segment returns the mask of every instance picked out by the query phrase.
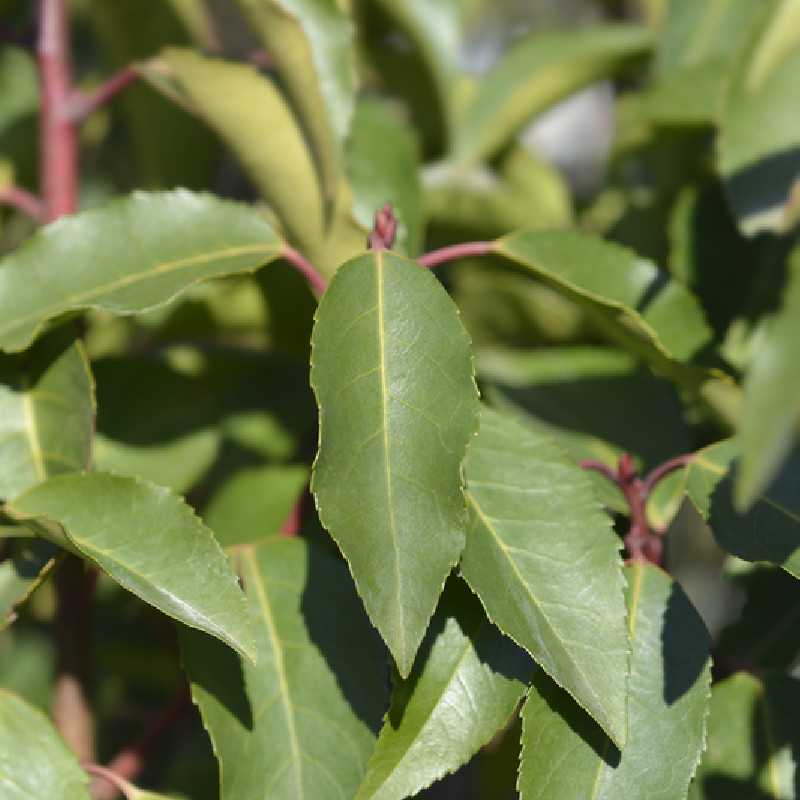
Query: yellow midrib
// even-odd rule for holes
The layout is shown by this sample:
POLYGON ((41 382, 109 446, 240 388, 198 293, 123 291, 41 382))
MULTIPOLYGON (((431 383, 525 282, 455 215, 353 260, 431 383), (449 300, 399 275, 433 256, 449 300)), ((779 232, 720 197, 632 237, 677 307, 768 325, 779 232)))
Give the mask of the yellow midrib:
POLYGON ((23 377, 21 381, 22 394, 21 401, 25 427, 25 434, 28 441, 34 470, 39 481, 46 480, 46 471, 41 443, 39 439, 38 428, 33 401, 30 391, 31 387, 27 377, 23 377))

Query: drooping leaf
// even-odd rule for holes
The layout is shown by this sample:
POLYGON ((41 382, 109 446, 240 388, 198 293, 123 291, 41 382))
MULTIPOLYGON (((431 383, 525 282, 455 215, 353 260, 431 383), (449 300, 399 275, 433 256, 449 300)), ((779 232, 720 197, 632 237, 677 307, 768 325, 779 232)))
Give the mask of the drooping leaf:
POLYGON ((506 634, 527 650, 547 673, 585 708, 621 747, 626 735, 626 678, 629 654, 625 618, 620 542, 594 496, 590 479, 576 464, 568 459, 548 434, 536 433, 484 406, 478 437, 470 446, 465 468, 470 525, 460 567, 462 574, 480 598, 490 619, 506 634))
POLYGON ((796 350, 800 327, 800 247, 796 247, 790 257, 788 282, 784 290, 781 308, 768 322, 744 382, 744 400, 738 437, 741 445, 741 458, 735 493, 737 507, 745 510, 778 472, 797 439, 797 428, 800 423, 800 363, 796 350))
POLYGON ((290 238, 313 257, 313 250, 323 238, 325 224, 323 202, 312 158, 297 122, 280 91, 271 79, 258 73, 253 66, 205 57, 191 50, 168 48, 154 61, 140 67, 156 88, 172 92, 218 134, 235 155, 264 198, 271 206, 290 238), (166 73, 167 84, 163 84, 162 73, 166 73))
POLYGON ((9 545, 10 553, 0 564, 0 632, 12 622, 15 607, 25 602, 51 571, 56 562, 57 550, 51 543, 38 539, 22 539, 9 545))
POLYGON ((748 0, 715 0, 705 3, 698 3, 693 0, 673 0, 666 6, 666 15, 654 61, 654 86, 646 95, 648 111, 656 121, 669 124, 713 124, 720 109, 721 97, 732 65, 751 28, 752 21, 760 14, 759 3, 753 3, 748 0))
POLYGON ((797 755, 800 745, 796 720, 800 710, 800 681, 784 676, 771 676, 762 681, 752 675, 739 673, 714 686, 711 697, 707 748, 689 794, 690 800, 778 800, 795 797, 797 755))
POLYGON ((402 675, 407 677, 445 579, 464 546, 465 511, 460 468, 468 441, 477 426, 478 406, 469 342, 450 298, 430 272, 389 253, 377 251, 342 265, 320 302, 312 340, 311 382, 320 408, 320 446, 311 481, 322 523, 339 545, 348 560, 367 612, 387 643, 402 675))
POLYGON ((415 795, 433 782, 463 765, 507 723, 514 712, 533 671, 533 666, 527 656, 489 622, 476 599, 459 580, 448 584, 409 678, 396 684, 391 705, 355 800, 401 800, 415 795))
POLYGON ((0 498, 11 498, 53 475, 87 468, 92 444, 94 417, 94 386, 85 352, 71 331, 59 330, 44 338, 26 353, 14 355, 0 355, 0 498))
POLYGON ((353 216, 367 234, 372 228, 375 212, 387 203, 391 203, 398 220, 397 246, 412 256, 419 253, 422 243, 422 224, 423 202, 418 170, 417 144, 413 131, 392 107, 374 100, 363 100, 357 105, 345 152, 347 175, 354 193, 353 216))
POLYGON ((183 500, 165 489, 136 479, 96 472, 56 477, 21 495, 6 507, 8 512, 38 533, 93 561, 125 588, 165 613, 188 625, 210 633, 249 658, 254 657, 254 645, 245 602, 223 553, 213 536, 183 500))
POLYGON ((235 551, 256 632, 257 665, 237 660, 234 654, 213 640, 184 628, 181 632, 183 660, 191 680, 193 697, 200 709, 220 764, 222 800, 295 800, 302 797, 323 800, 354 796, 373 748, 388 692, 387 677, 381 666, 386 653, 366 618, 344 565, 299 539, 274 538, 254 546, 244 545, 235 551))
POLYGON ((304 465, 289 465, 246 468, 236 473, 214 494, 204 513, 204 517, 223 547, 255 542, 278 533, 300 497, 308 479, 308 468, 304 465))
POLYGON ((797 80, 800 63, 800 5, 794 0, 770 0, 755 5, 759 7, 755 23, 750 27, 747 45, 743 48, 726 78, 727 87, 720 117, 720 134, 718 146, 719 168, 725 180, 728 197, 743 232, 750 236, 762 231, 782 232, 789 229, 796 220, 797 177, 800 166, 800 122, 792 111, 800 98, 800 85, 797 80))
POLYGON ((629 635, 632 649, 629 691, 627 742, 621 754, 590 718, 542 672, 537 673, 523 712, 523 746, 518 787, 523 800, 585 800, 651 800, 656 797, 684 799, 704 746, 710 682, 709 637, 699 616, 677 583, 656 567, 639 563, 626 568, 629 635))
POLYGON ((48 320, 85 308, 101 308, 115 313, 128 314, 144 311, 168 302, 188 286, 199 281, 223 275, 254 270, 280 255, 281 243, 265 220, 251 208, 207 195, 180 190, 166 193, 135 193, 101 208, 61 219, 41 229, 27 243, 0 261, 0 349, 13 352, 29 345, 48 320))
POLYGON ((11 692, 0 689, 0 788, 4 800, 30 800, 34 798, 47 798, 51 800, 89 800, 88 784, 89 778, 47 718, 40 712, 11 692))
POLYGON ((337 191, 338 174, 341 167, 341 149, 348 132, 355 103, 356 84, 352 22, 336 0, 237 0, 253 29, 264 45, 288 92, 311 142, 328 199, 332 201, 337 191))
POLYGON ((579 88, 607 77, 646 53, 651 45, 651 35, 646 29, 630 25, 597 25, 585 30, 531 35, 512 47, 482 80, 475 95, 461 116, 454 149, 454 159, 461 163, 472 163, 490 158, 511 141, 529 120, 579 88))

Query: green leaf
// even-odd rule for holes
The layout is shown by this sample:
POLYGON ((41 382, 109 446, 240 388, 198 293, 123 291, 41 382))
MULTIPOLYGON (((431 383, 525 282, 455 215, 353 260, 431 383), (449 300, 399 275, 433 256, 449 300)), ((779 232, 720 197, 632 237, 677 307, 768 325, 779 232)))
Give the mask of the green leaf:
POLYGON ((337 191, 338 172, 341 166, 341 149, 348 132, 355 103, 356 81, 352 23, 337 0, 238 0, 239 5, 264 45, 289 93, 291 100, 308 135, 321 173, 325 196, 332 201, 337 191))
POLYGON ((271 228, 258 213, 248 207, 206 195, 181 190, 165 193, 135 193, 98 209, 63 218, 41 229, 20 248, 0 261, 0 349, 14 351, 28 347, 48 320, 80 309, 97 308, 120 314, 139 313, 167 303, 187 287, 202 280, 238 272, 252 271, 279 256, 282 245, 271 228))
POLYGON ((88 777, 46 717, 40 712, 9 691, 0 689, 0 786, 4 800, 30 800, 34 798, 46 798, 50 800, 89 800, 88 777))
POLYGON ((348 262, 339 269, 320 302, 313 334, 311 381, 320 409, 320 445, 311 482, 321 520, 345 554, 368 613, 387 643, 402 675, 407 677, 444 582, 463 549, 466 522, 461 471, 467 444, 478 425, 478 406, 469 341, 449 296, 430 272, 389 253, 377 251, 348 262))
POLYGON ((13 621, 15 607, 25 602, 41 583, 49 574, 56 562, 57 551, 53 545, 39 539, 24 539, 7 545, 11 550, 0 564, 0 632, 13 621))
POLYGON ((704 745, 710 681, 709 638, 701 619, 680 587, 658 568, 640 563, 625 568, 629 583, 627 595, 629 632, 632 650, 628 713, 628 738, 621 755, 588 716, 542 672, 538 672, 523 711, 523 745, 518 786, 522 800, 584 800, 651 800, 655 798, 685 798, 690 780, 698 764, 704 745))
POLYGON ((8 512, 40 534, 90 559, 125 588, 165 613, 188 625, 210 633, 249 658, 254 658, 254 646, 244 599, 222 551, 212 535, 183 500, 163 488, 139 480, 97 472, 62 476, 51 479, 17 498, 7 506, 8 512))
POLYGON ((382 667, 386 652, 367 620, 343 563, 298 539, 275 538, 257 545, 237 547, 236 554, 256 632, 257 665, 237 660, 233 653, 209 638, 185 629, 181 630, 183 661, 192 683, 192 695, 201 712, 220 764, 222 800, 245 800, 353 797, 364 773, 386 703, 387 685, 382 667))
POLYGON ((727 88, 721 113, 718 152, 719 168, 725 179, 729 200, 745 235, 754 235, 761 231, 786 232, 796 220, 797 175, 800 164, 800 122, 792 110, 800 100, 800 84, 797 79, 800 62, 800 5, 794 0, 771 0, 757 4, 760 8, 756 24, 751 26, 749 39, 727 77, 727 88))
POLYGON ((739 673, 715 685, 712 691, 707 750, 692 786, 691 800, 778 800, 795 797, 797 754, 800 744, 796 722, 800 709, 800 682, 785 676, 772 676, 763 681, 749 674, 739 673))
POLYGON ((246 468, 235 473, 213 496, 204 513, 204 518, 223 547, 255 542, 278 533, 298 500, 308 480, 308 468, 304 465, 289 465, 246 468))
POLYGON ((746 509, 777 473, 797 438, 797 427, 800 422, 800 361, 797 357, 796 347, 800 331, 800 247, 795 247, 790 257, 788 282, 784 290, 781 308, 768 322, 744 382, 744 400, 738 437, 741 445, 741 459, 735 494, 737 505, 740 509, 746 509))
POLYGON ((237 158, 264 198, 269 203, 292 241, 310 254, 323 238, 325 225, 323 202, 312 158, 295 117, 275 83, 251 66, 202 56, 190 50, 168 48, 154 61, 142 66, 143 74, 160 90, 175 93, 182 102, 216 132, 237 158))
POLYGON ((651 45, 651 35, 645 28, 629 25, 597 25, 579 31, 559 32, 532 35, 512 47, 482 80, 475 95, 462 114, 454 149, 454 159, 460 163, 472 163, 490 158, 511 141, 530 119, 582 87, 612 75, 631 62, 647 53, 651 45))
POLYGON ((521 232, 499 239, 494 246, 495 252, 510 259, 580 305, 609 337, 644 360, 658 373, 694 388, 710 377, 709 371, 684 364, 710 339, 710 331, 699 303, 686 288, 659 270, 655 265, 623 247, 579 232, 521 232))
POLYGON ((655 85, 646 95, 647 108, 652 118, 661 123, 672 124, 708 124, 715 121, 726 82, 737 53, 748 37, 753 20, 760 14, 760 3, 754 3, 749 0, 713 0, 703 3, 692 0, 672 0, 667 6, 666 17, 655 57, 654 69, 655 85))
POLYGON ((4 97, 0 110, 0 137, 23 118, 36 113, 38 106, 38 86, 36 66, 28 51, 22 48, 5 45, 0 48, 0 96, 4 97))
POLYGON ((460 581, 452 580, 446 589, 409 678, 396 684, 391 704, 364 779, 355 800, 402 800, 415 795, 435 781, 463 765, 507 723, 516 709, 533 671, 533 666, 525 654, 506 638, 487 620, 475 598, 460 581))
POLYGON ((589 477, 563 453, 548 434, 539 434, 489 409, 482 408, 479 437, 471 444, 465 466, 470 523, 460 567, 464 577, 480 598, 490 619, 506 634, 527 650, 547 673, 586 709, 621 747, 626 736, 626 678, 629 653, 626 628, 619 540, 595 497, 589 477))
POLYGON ((11 498, 51 476, 61 473, 86 469, 89 463, 94 424, 94 385, 84 350, 71 331, 59 330, 42 339, 28 352, 17 355, 0 355, 0 498, 11 498))
POLYGON ((419 179, 417 143, 413 131, 393 107, 375 100, 361 100, 357 106, 346 148, 346 160, 347 174, 352 186, 354 197, 353 215, 366 234, 372 229, 375 212, 387 203, 391 203, 398 220, 398 234, 397 245, 411 255, 419 253, 422 243, 422 192, 419 179))

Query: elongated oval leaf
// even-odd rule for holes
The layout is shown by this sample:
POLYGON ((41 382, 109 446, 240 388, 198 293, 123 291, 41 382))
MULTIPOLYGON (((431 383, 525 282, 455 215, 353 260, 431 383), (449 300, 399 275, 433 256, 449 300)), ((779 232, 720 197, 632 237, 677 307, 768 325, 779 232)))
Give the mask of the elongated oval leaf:
POLYGON ((529 270, 539 278, 583 307, 609 336, 645 360, 658 372, 681 383, 696 386, 710 377, 710 372, 683 364, 710 339, 711 332, 705 320, 700 304, 688 290, 659 270, 655 265, 623 247, 578 232, 521 232, 496 240, 495 251, 529 270))
POLYGON ((461 582, 454 579, 449 583, 408 680, 395 685, 393 699, 356 800, 400 800, 413 796, 436 780, 464 764, 506 724, 515 710, 533 671, 533 665, 527 656, 489 622, 476 599, 461 582))
POLYGON ((80 309, 99 308, 121 314, 141 312, 168 302, 188 286, 199 281, 228 274, 254 270, 280 255, 281 244, 266 221, 251 208, 202 194, 180 190, 164 193, 135 192, 104 207, 61 219, 41 229, 20 248, 0 262, 0 350, 17 351, 29 345, 48 320, 80 309))
POLYGON ((253 546, 246 545, 235 550, 256 632, 257 665, 242 661, 217 642, 185 628, 181 632, 183 661, 192 683, 192 695, 200 710, 221 767, 221 800, 279 800, 352 798, 361 780, 374 744, 388 690, 384 668, 385 651, 367 620, 344 565, 298 539, 275 538, 253 546))
POLYGON ((387 252, 373 252, 342 265, 321 300, 313 333, 311 381, 320 409, 320 445, 311 482, 321 520, 345 554, 368 613, 387 643, 402 675, 407 677, 445 579, 464 547, 465 514, 461 468, 468 440, 477 427, 478 406, 469 341, 450 298, 430 272, 387 252))
POLYGON ((797 755, 800 743, 796 721, 800 712, 800 682, 788 677, 770 676, 763 682, 752 675, 739 673, 714 686, 711 697, 707 748, 689 796, 693 800, 777 800, 795 796, 797 755))
POLYGON ((491 620, 506 634, 527 650, 544 670, 585 708, 620 747, 624 745, 626 733, 626 679, 629 655, 626 626, 620 542, 594 495, 590 479, 550 438, 483 407, 479 435, 470 448, 466 464, 467 490, 470 521, 460 572, 481 599, 491 620))
POLYGON ((685 798, 703 749, 710 684, 709 638, 702 621, 679 586, 658 568, 640 563, 626 568, 629 636, 632 648, 627 743, 620 754, 597 726, 544 673, 538 672, 523 711, 522 753, 518 786, 522 800, 644 800, 685 798))
POLYGON ((82 345, 76 342, 73 333, 61 330, 45 337, 26 353, 17 355, 0 355, 0 498, 11 498, 51 476, 65 472, 82 470, 88 466, 94 427, 94 384, 82 345))
POLYGON ((55 477, 18 497, 8 507, 10 514, 22 519, 37 532, 65 545, 94 562, 125 588, 165 613, 186 624, 212 634, 252 660, 254 656, 253 638, 247 615, 245 600, 223 553, 213 536, 183 500, 162 487, 131 478, 96 472, 55 477))
POLYGON ((626 64, 646 53, 651 46, 651 34, 644 28, 628 25, 604 25, 576 31, 532 35, 513 47, 483 79, 475 96, 463 114, 457 136, 454 158, 459 162, 473 162, 490 158, 511 140, 530 119, 578 89, 613 74, 626 64))
POLYGON ((88 789, 89 778, 47 718, 38 710, 34 708, 13 693, 0 689, 0 795, 5 800, 31 800, 35 798, 46 798, 50 800, 90 800, 88 789))
POLYGON ((14 620, 14 608, 24 602, 48 576, 57 561, 57 550, 51 543, 38 539, 21 539, 10 544, 7 556, 0 564, 0 632, 14 620))
POLYGON ((352 23, 337 0, 237 0, 260 38, 285 84, 312 143, 328 198, 332 200, 337 191, 337 175, 341 165, 341 148, 348 132, 355 101, 356 82, 352 23))

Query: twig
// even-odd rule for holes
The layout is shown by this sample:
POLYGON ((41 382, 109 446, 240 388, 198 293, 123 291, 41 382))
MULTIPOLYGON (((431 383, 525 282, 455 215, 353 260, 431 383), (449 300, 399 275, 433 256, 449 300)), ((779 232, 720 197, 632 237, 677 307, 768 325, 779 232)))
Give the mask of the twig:
MULTIPOLYGON (((133 797, 132 786, 113 771, 100 765, 89 762, 82 763, 83 769, 90 775, 102 778, 105 782, 102 786, 111 785, 114 797, 121 793, 127 798, 133 797)), ((99 796, 97 791, 93 792, 95 797, 99 796)), ((96 786, 101 785, 96 783, 96 786)))
POLYGON ((326 288, 326 281, 318 271, 315 266, 298 251, 288 245, 285 245, 281 255, 305 277, 315 295, 318 297, 322 295, 326 288))
POLYGON ((24 189, 13 185, 8 185, 0 188, 0 204, 6 205, 12 207, 28 216, 37 222, 43 222, 45 219, 45 207, 40 198, 24 189))
POLYGON ((139 73, 133 65, 128 65, 99 86, 90 92, 73 91, 68 101, 65 112, 69 119, 74 123, 83 122, 92 113, 107 103, 115 96, 139 78, 139 73))
POLYGON ((373 250, 390 250, 393 246, 395 242, 397 231, 397 219, 395 215, 393 207, 390 203, 387 203, 375 213, 373 228, 368 238, 368 247, 373 250))
POLYGON ((448 246, 430 252, 418 258, 417 261, 421 266, 428 268, 433 268, 443 263, 470 256, 476 256, 487 255, 493 252, 494 242, 478 241, 476 242, 470 242, 448 246))
POLYGON ((664 462, 650 471, 643 481, 648 494, 654 489, 655 485, 663 479, 667 475, 677 470, 687 466, 693 458, 695 454, 686 454, 674 457, 664 462))

